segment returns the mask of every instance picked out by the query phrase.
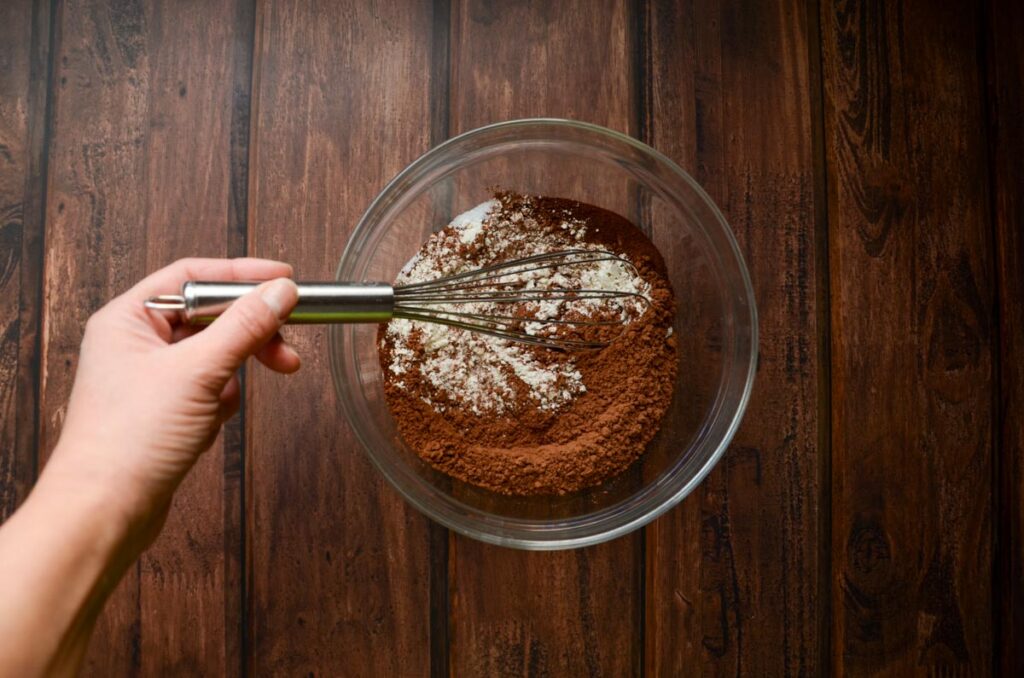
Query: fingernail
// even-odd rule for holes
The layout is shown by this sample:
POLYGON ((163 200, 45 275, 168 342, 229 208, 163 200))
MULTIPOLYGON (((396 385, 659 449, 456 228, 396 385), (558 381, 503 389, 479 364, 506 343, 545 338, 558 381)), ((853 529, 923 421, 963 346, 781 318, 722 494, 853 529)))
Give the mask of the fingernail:
POLYGON ((297 297, 297 288, 292 280, 284 279, 277 279, 261 287, 260 296, 276 315, 279 320, 285 320, 289 315, 297 297))

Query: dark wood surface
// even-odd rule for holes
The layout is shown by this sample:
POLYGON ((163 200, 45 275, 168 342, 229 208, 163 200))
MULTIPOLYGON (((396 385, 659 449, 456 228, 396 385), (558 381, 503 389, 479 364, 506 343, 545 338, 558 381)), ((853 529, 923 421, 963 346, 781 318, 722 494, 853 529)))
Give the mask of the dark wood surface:
MULTIPOLYGON (((339 415, 329 371, 325 328, 290 334, 304 359, 303 370, 293 379, 252 368, 246 417, 246 469, 247 667, 250 673, 281 675, 402 675, 409 667, 422 674, 430 668, 429 521, 403 502, 374 470, 339 415)), ((249 252, 290 261, 302 279, 331 279, 349 233, 382 184, 430 146, 430 69, 432 13, 426 3, 354 3, 341 11, 332 3, 299 3, 277 0, 257 4, 249 165, 249 252)))
POLYGON ((933 2, 830 7, 822 13, 822 48, 825 78, 825 129, 832 305, 832 552, 833 663, 837 671, 869 672, 883 668, 904 674, 922 666, 971 666, 979 675, 990 672, 993 659, 993 477, 995 289, 984 116, 980 13, 966 3, 938 9, 933 2))
POLYGON ((823 455, 819 445, 819 409, 827 401, 819 386, 818 313, 812 89, 807 8, 797 1, 750 8, 667 2, 651 3, 644 18, 646 77, 644 140, 687 167, 720 206, 735 233, 755 284, 761 333, 758 372, 750 408, 728 454, 693 495, 678 508, 648 528, 646 668, 651 675, 688 675, 694 666, 713 674, 814 675, 821 672, 820 557, 819 529, 823 455))
POLYGON ((993 595, 997 603, 994 611, 995 665, 1006 675, 1024 675, 1024 652, 1020 648, 1024 625, 1024 196, 1021 189, 1024 184, 1024 37, 1024 4, 989 5, 985 18, 991 29, 981 57, 986 60, 986 101, 988 138, 990 218, 994 224, 995 278, 997 305, 994 310, 996 339, 993 343, 996 377, 994 415, 994 485, 993 520, 995 525, 993 595))
POLYGON ((1024 673, 1024 180, 1024 12, 1019 3, 815 2, 784 0, 747 6, 713 0, 629 2, 294 2, 283 0, 7 0, 0 16, 0 519, 23 500, 59 435, 85 317, 146 272, 184 255, 266 255, 291 261, 302 278, 330 277, 354 222, 387 180, 436 142, 491 121, 539 115, 583 119, 626 132, 662 150, 697 178, 726 214, 750 267, 760 312, 760 364, 751 406, 731 449, 697 492, 647 528, 598 547, 559 553, 511 552, 450 534, 406 505, 372 468, 337 412, 321 327, 288 332, 304 357, 304 371, 287 379, 254 365, 246 371, 245 407, 182 488, 163 535, 120 585, 101 620, 85 667, 88 675, 956 675, 1024 673))

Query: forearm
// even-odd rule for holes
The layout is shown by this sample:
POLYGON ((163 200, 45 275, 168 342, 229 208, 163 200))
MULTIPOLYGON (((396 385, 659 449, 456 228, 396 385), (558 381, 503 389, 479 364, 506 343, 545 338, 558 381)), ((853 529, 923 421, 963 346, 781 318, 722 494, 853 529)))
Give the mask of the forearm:
POLYGON ((47 469, 24 504, 0 529, 0 639, 0 675, 71 675, 75 674, 104 601, 143 546, 140 536, 116 501, 113 488, 78 481, 58 468, 47 469))

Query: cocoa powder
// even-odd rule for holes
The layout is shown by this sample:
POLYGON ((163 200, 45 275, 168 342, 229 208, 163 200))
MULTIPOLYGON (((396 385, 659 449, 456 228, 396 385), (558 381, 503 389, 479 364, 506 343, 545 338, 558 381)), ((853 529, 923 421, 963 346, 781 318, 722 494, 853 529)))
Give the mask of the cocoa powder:
MULTIPOLYGON (((568 223, 585 225, 584 241, 628 258, 649 287, 649 304, 644 314, 628 323, 610 345, 602 349, 566 352, 537 347, 526 347, 538 364, 577 371, 586 389, 558 407, 542 407, 521 381, 509 375, 511 390, 499 412, 478 413, 438 389, 415 367, 396 374, 395 340, 382 324, 378 336, 386 399, 405 443, 437 469, 455 478, 505 495, 566 494, 599 484, 629 467, 643 452, 655 433, 672 397, 677 369, 676 338, 670 333, 676 305, 662 257, 650 241, 628 220, 603 208, 564 199, 499 193, 500 209, 506 214, 527 215, 514 226, 554 233, 568 223)), ((498 256, 522 256, 522 252, 485 252, 478 241, 457 248, 456 255, 468 261, 488 263, 498 256)), ((408 344, 413 353, 408 363, 414 366, 426 358, 425 349, 414 332, 408 344)), ((452 239, 456 234, 451 225, 432 237, 452 239)))

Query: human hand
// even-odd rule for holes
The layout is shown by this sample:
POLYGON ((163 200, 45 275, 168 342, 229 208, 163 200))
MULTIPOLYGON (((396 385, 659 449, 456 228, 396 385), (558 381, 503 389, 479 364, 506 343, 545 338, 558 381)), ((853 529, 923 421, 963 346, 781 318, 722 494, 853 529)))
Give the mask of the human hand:
POLYGON ((288 279, 271 280, 235 302, 220 318, 201 331, 142 305, 149 296, 176 292, 185 280, 264 280, 291 276, 290 265, 261 259, 184 259, 154 273, 95 313, 88 321, 61 438, 41 480, 59 484, 67 491, 109 491, 109 499, 135 533, 142 533, 143 549, 160 529, 174 490, 200 455, 212 445, 223 423, 237 411, 241 393, 236 371, 250 354, 275 371, 291 374, 301 366, 298 356, 277 331, 296 303, 297 287, 288 279))

